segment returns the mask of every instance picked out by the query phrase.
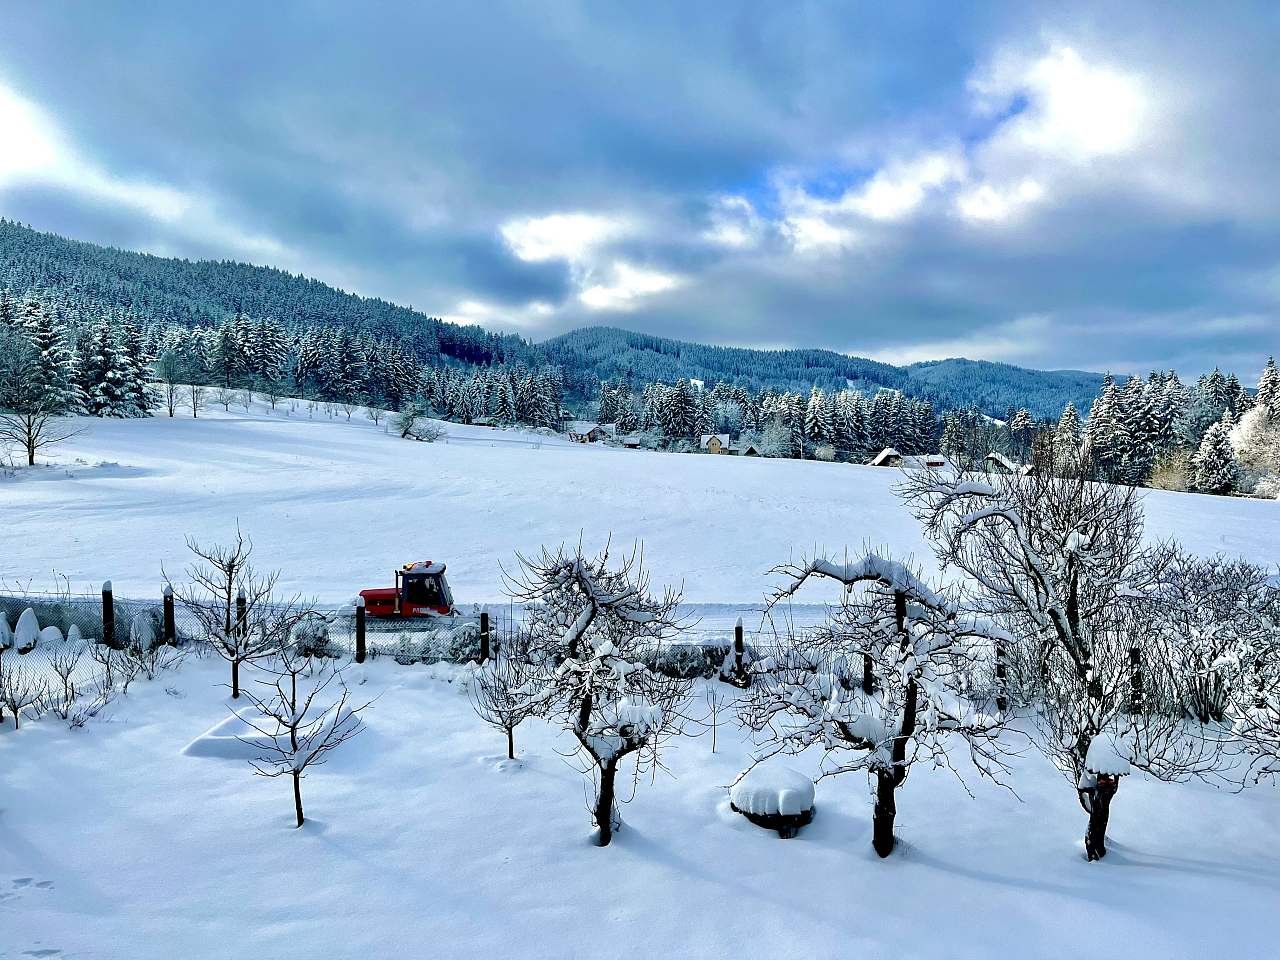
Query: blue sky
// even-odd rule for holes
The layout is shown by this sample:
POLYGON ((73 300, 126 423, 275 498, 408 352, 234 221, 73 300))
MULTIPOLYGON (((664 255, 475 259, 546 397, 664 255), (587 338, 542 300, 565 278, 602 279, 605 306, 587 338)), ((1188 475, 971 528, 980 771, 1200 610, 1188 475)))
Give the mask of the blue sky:
POLYGON ((757 346, 823 346, 894 362, 962 355, 1034 366, 1140 371, 1171 366, 1192 375, 1219 364, 1252 377, 1280 343, 1280 83, 1272 63, 1280 49, 1280 8, 1273 4, 496 3, 432 4, 99 3, 8 2, 0 26, 0 213, 46 230, 169 255, 236 258, 300 271, 348 289, 537 338, 597 322, 704 341, 757 346))

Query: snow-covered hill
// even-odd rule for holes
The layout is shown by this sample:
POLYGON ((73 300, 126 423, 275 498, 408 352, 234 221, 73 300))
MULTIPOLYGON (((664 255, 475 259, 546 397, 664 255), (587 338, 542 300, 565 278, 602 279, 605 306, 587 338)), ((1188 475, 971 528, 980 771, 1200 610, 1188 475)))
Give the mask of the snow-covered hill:
MULTIPOLYGON (((426 445, 402 440, 365 419, 283 412, 203 413, 200 419, 84 420, 82 434, 56 451, 57 466, 20 472, 17 480, 0 480, 4 525, 0 579, 48 588, 55 572, 88 591, 109 577, 121 595, 151 596, 157 592, 162 568, 177 576, 188 559, 184 538, 226 539, 237 521, 255 540, 259 565, 282 570, 282 587, 328 602, 344 602, 361 587, 379 585, 404 561, 420 559, 444 560, 460 602, 502 600, 501 562, 509 562, 514 553, 583 537, 587 545, 643 543, 655 584, 683 582, 687 600, 748 605, 760 600, 769 568, 799 551, 857 549, 866 542, 933 566, 930 551, 894 493, 897 471, 840 464, 646 452, 570 443, 558 437, 447 424, 448 440, 426 445)), ((1149 538, 1175 537, 1197 553, 1227 552, 1270 564, 1280 532, 1280 509, 1276 503, 1151 491, 1145 497, 1149 538)))

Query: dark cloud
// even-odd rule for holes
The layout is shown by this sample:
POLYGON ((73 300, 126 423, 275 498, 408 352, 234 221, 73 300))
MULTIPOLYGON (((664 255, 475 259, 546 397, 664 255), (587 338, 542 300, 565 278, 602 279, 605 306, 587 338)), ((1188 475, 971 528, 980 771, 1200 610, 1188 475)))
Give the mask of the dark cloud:
POLYGON ((317 3, 309 4, 21 3, 0 34, 0 84, 36 105, 56 123, 85 165, 124 185, 159 184, 194 200, 181 216, 159 217, 149 202, 68 181, 0 184, 0 212, 82 238, 191 256, 234 256, 315 274, 334 283, 450 315, 464 302, 485 304, 483 321, 546 336, 585 323, 613 323, 678 336, 738 344, 819 345, 903 359, 927 348, 1054 367, 1178 365, 1191 373, 1221 361, 1252 371, 1275 346, 1280 295, 1280 151, 1271 63, 1280 33, 1274 7, 1237 4, 1225 10, 1161 5, 981 5, 690 4, 495 3, 446 5, 317 3), (1033 57, 1056 44, 1072 45, 1089 62, 1139 79, 1151 96, 1147 140, 1125 157, 1041 164, 1006 130, 1035 111, 1034 95, 1015 88, 990 114, 975 113, 972 81, 1007 56, 1033 57), (872 177, 933 151, 962 157, 956 181, 928 189, 907 217, 856 217, 857 241, 818 257, 797 253, 787 181, 836 228, 852 222, 840 203, 872 177), (576 210, 626 223, 610 240, 573 255, 520 259, 501 237, 504 224, 576 210), (1023 175, 1045 181, 1045 200, 1007 223, 973 223, 955 213, 958 194, 988 181, 1003 189, 1023 175), (731 231, 716 234, 724 196, 743 197, 754 213, 731 231), (578 298, 589 287, 607 287, 618 312, 591 308, 578 298), (632 268, 671 280, 631 297, 632 268))

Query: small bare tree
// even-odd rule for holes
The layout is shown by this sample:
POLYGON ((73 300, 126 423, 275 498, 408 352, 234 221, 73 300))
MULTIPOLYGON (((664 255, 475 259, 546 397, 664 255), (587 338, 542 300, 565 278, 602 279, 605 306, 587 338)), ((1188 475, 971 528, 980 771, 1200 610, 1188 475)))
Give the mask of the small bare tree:
POLYGON ((272 778, 287 775, 291 780, 297 828, 305 823, 300 784, 308 769, 326 762, 330 753, 362 731, 363 725, 358 716, 369 704, 353 707, 340 670, 327 662, 318 663, 302 658, 281 657, 278 668, 270 671, 267 679, 257 680, 261 693, 249 688, 244 692, 260 716, 246 721, 264 740, 241 740, 264 750, 251 764, 257 774, 272 778))
POLYGON ((175 597, 197 620, 215 652, 230 664, 232 699, 238 698, 241 692, 240 671, 242 666, 275 655, 289 642, 294 625, 313 611, 296 597, 283 602, 277 601, 274 594, 278 572, 258 576, 250 563, 254 544, 237 526, 234 541, 226 545, 204 545, 189 537, 186 544, 197 559, 188 569, 191 585, 171 585, 175 597))
POLYGON ((508 759, 515 759, 514 730, 537 711, 524 689, 534 674, 529 665, 528 639, 518 634, 507 639, 499 653, 480 667, 467 689, 475 712, 486 723, 505 733, 508 759))
POLYGON ((681 595, 668 588, 663 595, 652 595, 638 548, 611 567, 609 547, 596 556, 585 556, 580 545, 574 551, 544 549, 536 558, 517 554, 519 570, 504 575, 510 597, 530 606, 527 663, 531 676, 522 689, 528 706, 546 718, 561 722, 577 738, 583 774, 591 774, 597 788, 591 807, 598 845, 607 846, 621 822, 617 807, 616 775, 624 758, 635 755, 633 788, 645 771, 657 768, 662 744, 680 731, 691 681, 664 676, 647 665, 659 645, 684 629, 676 611, 681 595))
POLYGON ((766 612, 814 579, 830 579, 844 586, 843 598, 827 626, 809 633, 786 632, 771 655, 756 664, 754 685, 741 713, 744 725, 763 739, 752 766, 779 754, 799 754, 815 747, 823 751, 823 778, 865 770, 875 783, 872 846, 880 857, 887 857, 895 846, 896 791, 904 784, 913 764, 921 759, 950 768, 950 743, 961 740, 978 773, 998 781, 1009 772, 1000 738, 1002 718, 965 697, 966 680, 975 661, 990 656, 991 640, 1007 641, 1005 632, 961 609, 951 597, 926 585, 915 570, 891 559, 870 552, 856 561, 840 563, 824 558, 774 568, 784 581, 768 598, 766 612))
POLYGON ((187 405, 191 412, 193 418, 198 418, 199 411, 204 408, 207 394, 207 387, 193 383, 188 385, 187 396, 187 405))
POLYGON ((379 425, 386 415, 386 411, 381 407, 375 404, 371 404, 366 407, 366 417, 376 425, 379 425))
POLYGON ((237 391, 228 386, 220 385, 215 388, 213 396, 214 402, 223 406, 224 410, 228 412, 231 404, 237 399, 237 391))

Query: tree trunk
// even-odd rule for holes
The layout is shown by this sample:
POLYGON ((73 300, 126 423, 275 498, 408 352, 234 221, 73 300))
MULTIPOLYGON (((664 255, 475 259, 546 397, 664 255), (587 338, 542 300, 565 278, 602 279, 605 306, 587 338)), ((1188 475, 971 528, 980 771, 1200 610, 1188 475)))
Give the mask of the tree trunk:
POLYGON ((238 699, 240 695, 239 686, 239 667, 240 665, 238 660, 232 660, 231 664, 232 696, 233 699, 238 699))
POLYGON ((294 801, 297 827, 301 827, 304 822, 304 817, 300 787, 300 774, 297 772, 292 773, 294 801))
POLYGON ((1118 778, 1101 775, 1097 777, 1097 785, 1091 792, 1089 807, 1089 819, 1086 834, 1084 839, 1087 859, 1093 861, 1102 859, 1106 854, 1106 834, 1109 818, 1110 803, 1118 789, 1118 778))
POLYGON ((873 813, 873 833, 872 844, 875 851, 882 859, 888 857, 894 848, 895 842, 893 829, 896 815, 895 778, 892 771, 877 771, 877 793, 873 813))
POLYGON ((514 727, 509 727, 506 731, 507 735, 508 753, 508 759, 514 760, 514 727))
POLYGON ((600 787, 595 807, 594 816, 599 831, 595 844, 602 847, 611 843, 616 813, 615 794, 615 778, 617 767, 617 759, 606 761, 601 769, 600 778, 600 787))

